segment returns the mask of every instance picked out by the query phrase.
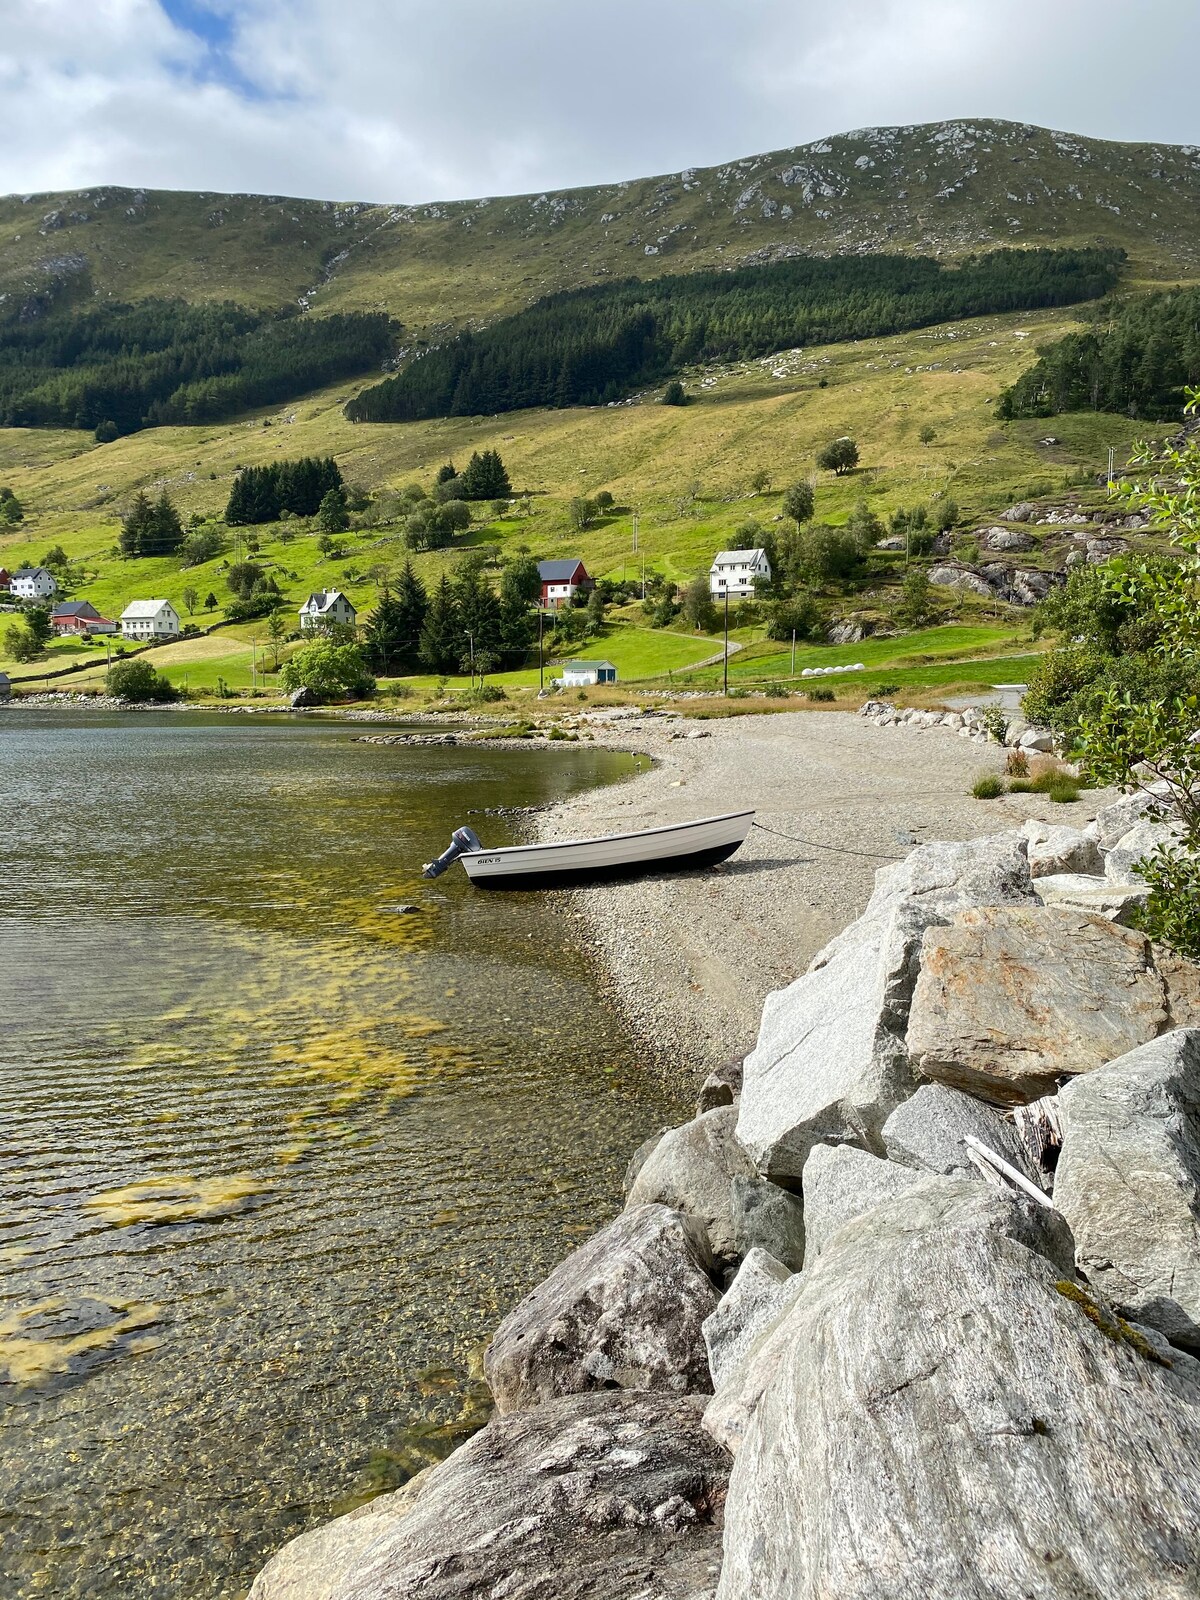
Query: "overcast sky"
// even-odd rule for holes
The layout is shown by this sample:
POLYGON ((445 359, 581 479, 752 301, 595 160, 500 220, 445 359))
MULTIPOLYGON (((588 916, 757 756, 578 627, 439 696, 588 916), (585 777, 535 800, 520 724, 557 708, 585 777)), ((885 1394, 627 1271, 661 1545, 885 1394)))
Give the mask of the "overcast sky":
POLYGON ((648 175, 784 147, 867 125, 995 115, 1108 138, 1200 143, 1200 0, 723 0, 0 0, 0 193, 79 188, 105 183, 400 202, 522 192, 648 175))

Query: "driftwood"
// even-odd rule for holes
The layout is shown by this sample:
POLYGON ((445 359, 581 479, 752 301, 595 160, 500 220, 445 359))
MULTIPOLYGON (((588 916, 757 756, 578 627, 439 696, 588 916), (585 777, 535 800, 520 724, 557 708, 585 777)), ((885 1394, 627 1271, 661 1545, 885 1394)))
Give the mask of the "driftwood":
POLYGON ((987 1181, 998 1187, 1015 1186, 1043 1206, 1053 1210, 1052 1202, 1045 1192, 973 1135, 964 1135, 964 1142, 972 1159, 987 1181))

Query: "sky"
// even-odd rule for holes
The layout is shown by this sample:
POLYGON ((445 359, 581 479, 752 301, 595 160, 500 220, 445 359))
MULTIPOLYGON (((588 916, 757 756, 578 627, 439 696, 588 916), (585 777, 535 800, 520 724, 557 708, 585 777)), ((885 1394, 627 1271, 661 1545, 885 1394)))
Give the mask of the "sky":
POLYGON ((80 189, 103 184, 403 202, 541 191, 706 166, 871 125, 998 116, 1113 139, 1200 143, 1200 98, 1193 92, 1200 39, 1199 0, 782 0, 0 0, 0 194, 80 189))

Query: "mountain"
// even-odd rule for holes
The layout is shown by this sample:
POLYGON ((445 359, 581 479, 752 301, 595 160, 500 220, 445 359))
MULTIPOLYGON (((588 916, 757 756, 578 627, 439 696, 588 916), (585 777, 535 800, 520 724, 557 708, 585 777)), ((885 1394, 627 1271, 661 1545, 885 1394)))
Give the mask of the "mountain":
POLYGON ((507 198, 392 206, 253 196, 105 188, 0 199, 0 297, 32 307, 45 295, 76 303, 174 294, 193 301, 231 299, 260 309, 298 303, 319 311, 386 310, 405 324, 409 337, 429 339, 518 310, 547 292, 616 277, 657 275, 772 260, 792 254, 916 250, 950 258, 1006 243, 1102 244, 1126 248, 1134 280, 1175 281, 1200 277, 1200 147, 1114 143, 1002 121, 980 120, 868 129, 715 167, 614 184, 507 198))

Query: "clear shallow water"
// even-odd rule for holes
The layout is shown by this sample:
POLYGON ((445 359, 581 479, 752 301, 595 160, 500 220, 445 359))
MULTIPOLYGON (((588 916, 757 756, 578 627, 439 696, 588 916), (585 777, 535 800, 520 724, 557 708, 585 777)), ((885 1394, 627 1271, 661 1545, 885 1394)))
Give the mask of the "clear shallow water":
MULTIPOLYGON (((356 745, 350 726, 214 716, 72 717, 0 713, 0 1595, 207 1600, 238 1594, 281 1541, 445 1453, 482 1415, 477 1352, 501 1313, 614 1208, 629 1151, 676 1110, 598 999, 567 920, 537 896, 481 896, 459 871, 426 885, 419 869, 471 810, 541 803, 630 772, 633 759, 602 751, 504 751, 356 745)), ((489 842, 510 842, 510 822, 476 815, 470 820, 489 842)))

